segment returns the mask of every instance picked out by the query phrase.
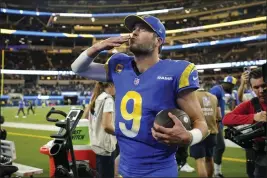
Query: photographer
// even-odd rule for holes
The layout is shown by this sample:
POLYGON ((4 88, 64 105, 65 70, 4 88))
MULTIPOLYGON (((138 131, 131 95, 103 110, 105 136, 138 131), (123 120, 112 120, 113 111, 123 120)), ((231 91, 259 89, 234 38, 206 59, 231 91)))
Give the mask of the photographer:
POLYGON ((241 82, 237 92, 237 98, 236 96, 237 104, 240 104, 242 102, 252 99, 252 98, 257 96, 255 94, 250 88, 250 86, 248 81, 250 72, 251 72, 251 69, 246 67, 246 68, 243 69, 247 69, 242 73, 241 78, 241 82))
MULTIPOLYGON (((249 75, 249 79, 248 79, 250 86, 255 93, 257 97, 254 98, 250 100, 244 102, 239 105, 231 112, 225 115, 224 119, 223 120, 223 124, 227 126, 235 126, 248 124, 252 124, 256 122, 266 122, 267 99, 266 91, 265 93, 264 91, 267 86, 263 79, 263 73, 261 68, 253 70, 252 70, 249 75)), ((266 178, 267 174, 267 157, 266 153, 262 153, 254 151, 255 155, 256 154, 255 162, 251 162, 255 160, 247 160, 247 172, 249 177, 262 178, 266 178), (254 174, 252 176, 250 172, 250 169, 254 169, 249 164, 253 163, 253 167, 255 166, 254 174)))

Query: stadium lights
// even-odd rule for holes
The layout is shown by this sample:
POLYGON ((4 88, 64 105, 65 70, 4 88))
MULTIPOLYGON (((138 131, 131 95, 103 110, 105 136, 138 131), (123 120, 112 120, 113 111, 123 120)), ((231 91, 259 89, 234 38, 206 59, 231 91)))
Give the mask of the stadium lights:
MULTIPOLYGON (((232 68, 248 66, 258 66, 263 64, 267 62, 267 60, 255 60, 253 61, 249 61, 231 62, 224 63, 210 64, 206 64, 196 65, 196 69, 200 72, 202 72, 206 69, 213 69, 218 71, 219 69, 226 68, 232 68)), ((58 75, 62 76, 71 75, 76 75, 74 72, 70 71, 58 71, 40 70, 16 70, 6 69, 2 69, 1 72, 1 74, 8 74, 27 75, 43 75, 53 76, 58 75)))
POLYGON ((157 10, 138 12, 117 13, 112 13, 96 14, 78 13, 57 13, 45 12, 33 11, 19 10, 15 9, 1 8, 0 11, 1 13, 12 14, 16 14, 34 16, 52 16, 71 17, 78 17, 89 18, 93 17, 102 18, 123 17, 124 17, 128 15, 134 15, 132 14, 139 15, 148 15, 159 14, 168 13, 172 11, 179 11, 185 9, 182 7, 178 7, 180 8, 174 8, 157 10))
POLYGON ((265 21, 266 23, 267 17, 265 16, 263 17, 259 17, 247 19, 234 21, 220 23, 208 25, 193 27, 186 28, 180 29, 171 30, 167 30, 166 33, 167 34, 179 33, 192 31, 205 30, 215 28, 230 26, 244 24, 248 23, 252 23, 261 21, 265 21))
MULTIPOLYGON (((28 31, 18 30, 4 29, 0 29, 0 33, 3 34, 25 35, 32 36, 37 36, 56 37, 68 37, 95 38, 107 38, 115 36, 126 35, 128 34, 80 34, 66 33, 52 32, 48 32, 28 31)), ((265 16, 263 17, 258 17, 249 19, 234 21, 221 23, 208 25, 193 27, 186 28, 180 29, 168 30, 167 29, 166 34, 170 34, 186 32, 193 31, 204 30, 213 28, 222 27, 228 26, 237 25, 262 21, 266 21, 267 17, 265 16)), ((96 19, 92 17, 92 19, 91 17, 92 22, 96 19)), ((247 41, 251 40, 249 39, 244 38, 243 40, 249 40, 247 41)))
MULTIPOLYGON (((164 13, 168 13, 170 11, 167 9, 164 9, 160 10, 155 10, 143 12, 138 12, 135 14, 139 15, 143 15, 156 14, 164 13)), ((180 8, 179 10, 181 10, 180 8)))
MULTIPOLYGON (((266 40, 267 36, 266 34, 262 35, 257 35, 248 37, 234 38, 227 39, 221 40, 210 41, 206 42, 194 43, 185 44, 181 45, 177 45, 163 46, 162 49, 163 51, 174 50, 189 48, 203 47, 210 46, 226 44, 241 43, 246 42, 244 41, 262 40, 266 40)), ((15 50, 22 49, 27 49, 31 47, 26 45, 17 46, 19 45, 10 46, 12 45, 6 47, 9 49, 15 50)), ((58 37, 64 37, 62 36, 66 35, 69 37, 75 38, 76 37, 82 37, 87 38, 85 37, 90 37, 90 35, 86 36, 82 35, 83 36, 79 36, 74 34, 61 34, 63 35, 58 37)), ((109 53, 109 51, 105 50, 100 53, 109 53)), ((18 34, 18 32, 13 32, 13 34, 18 34)), ((0 29, 0 33, 2 33, 2 30, 4 29, 0 29)), ((46 37, 47 36, 51 34, 46 33, 46 37)), ((31 33, 27 32, 28 35, 31 35, 31 33)), ((38 32, 39 35, 42 32, 38 32)), ((55 35, 54 32, 53 34, 55 35)), ((120 34, 123 35, 125 34, 120 34)), ((58 36, 53 36, 56 37, 58 36)), ((42 40, 44 39, 39 39, 42 40)), ((114 36, 116 36, 115 34, 114 36)))

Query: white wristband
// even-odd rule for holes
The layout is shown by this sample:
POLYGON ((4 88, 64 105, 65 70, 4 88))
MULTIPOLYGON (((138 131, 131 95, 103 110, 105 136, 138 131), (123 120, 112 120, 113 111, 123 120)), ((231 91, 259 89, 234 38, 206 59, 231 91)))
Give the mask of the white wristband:
POLYGON ((192 140, 190 144, 190 146, 194 145, 198 143, 202 140, 203 136, 201 131, 199 129, 195 128, 189 131, 192 135, 192 140))

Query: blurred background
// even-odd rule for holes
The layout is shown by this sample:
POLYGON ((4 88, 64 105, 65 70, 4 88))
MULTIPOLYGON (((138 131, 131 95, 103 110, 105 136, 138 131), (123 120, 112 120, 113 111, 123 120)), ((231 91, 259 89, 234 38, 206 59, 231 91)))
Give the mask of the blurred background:
MULTIPOLYGON (((49 165, 47 156, 41 155, 39 151, 40 147, 52 138, 48 137, 54 130, 53 123, 49 123, 45 120, 45 116, 52 106, 67 112, 74 106, 78 107, 85 106, 90 102, 95 81, 74 75, 70 68, 71 64, 81 52, 94 44, 109 37, 123 35, 128 33, 123 23, 123 19, 129 14, 148 15, 153 15, 159 18, 164 24, 166 28, 167 37, 160 56, 162 59, 185 60, 195 63, 198 70, 201 82, 209 89, 212 85, 219 84, 228 74, 238 78, 235 90, 239 87, 241 74, 244 70, 256 68, 266 62, 266 0, 163 0, 159 1, 151 0, 19 0, 0 0, 0 36, 1 60, 0 64, 1 74, 1 93, 0 97, 1 113, 7 121, 2 125, 8 132, 7 139, 15 143, 17 157, 16 162, 27 165, 41 168, 42 172, 35 172, 38 176, 49 177, 49 165), (29 112, 29 106, 26 115, 16 116, 19 102, 22 98, 27 106, 33 105, 35 113, 29 112)), ((223 167, 225 177, 246 177, 245 168, 245 154, 243 149, 238 148, 234 145, 227 142, 227 147, 223 160, 228 162, 223 167)), ((105 63, 108 58, 115 53, 122 52, 131 55, 126 44, 112 50, 101 52, 95 62, 105 63)), ((182 177, 197 177, 196 172, 190 173, 181 172, 182 177)), ((189 157, 190 166, 195 167, 195 161, 189 157)))
MULTIPOLYGON (((245 65, 254 68, 266 61, 266 1, 256 0, 223 1, 199 0, 166 0, 157 2, 150 0, 114 0, 110 1, 106 0, 60 0, 56 1, 50 0, 25 0, 21 1, 13 0, 1 0, 0 26, 1 30, 1 36, 0 40, 2 53, 1 72, 1 106, 15 105, 9 102, 9 94, 16 93, 22 94, 25 99, 34 100, 39 106, 43 101, 47 104, 70 104, 66 101, 71 98, 71 104, 88 103, 94 86, 94 82, 75 75, 71 72, 59 73, 36 72, 37 70, 50 71, 71 71, 70 65, 82 51, 95 43, 108 37, 128 33, 123 24, 123 20, 128 14, 154 15, 162 20, 167 30, 167 36, 161 56, 162 59, 187 60, 200 66, 199 71, 200 78, 208 87, 221 81, 226 75, 231 74, 239 79, 245 65), (206 64, 219 64, 214 66, 210 66, 206 64), (222 63, 228 63, 228 65, 219 65, 222 63)), ((122 47, 103 52, 97 57, 97 61, 103 63, 113 54, 119 52, 130 53, 124 44, 122 47)))

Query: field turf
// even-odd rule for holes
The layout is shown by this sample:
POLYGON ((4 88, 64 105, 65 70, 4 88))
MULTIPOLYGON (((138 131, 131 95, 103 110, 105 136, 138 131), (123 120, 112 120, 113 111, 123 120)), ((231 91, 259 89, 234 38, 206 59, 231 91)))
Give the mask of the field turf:
MULTIPOLYGON (((39 152, 40 147, 47 143, 50 139, 49 135, 55 132, 37 130, 23 129, 4 127, 7 130, 8 134, 7 140, 14 141, 16 148, 17 158, 15 162, 36 167, 41 168, 45 171, 40 177, 49 177, 49 161, 48 156, 44 155, 39 152)), ((245 153, 243 149, 239 148, 233 148, 227 147, 224 154, 223 163, 223 167, 222 169, 225 177, 247 177, 245 173, 245 153)), ((46 121, 45 116, 51 107, 42 108, 38 107, 36 110, 36 116, 31 114, 26 118, 22 118, 22 114, 19 118, 15 118, 17 108, 1 108, 1 112, 5 117, 6 122, 28 123, 43 124, 55 124, 46 121)), ((190 173, 180 172, 180 177, 197 177, 196 172, 190 173)), ((68 112, 71 106, 55 108, 68 112)), ((189 157, 188 163, 195 168, 195 161, 189 157)), ((59 119, 64 119, 61 117, 56 117, 59 119)))

